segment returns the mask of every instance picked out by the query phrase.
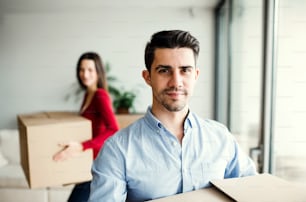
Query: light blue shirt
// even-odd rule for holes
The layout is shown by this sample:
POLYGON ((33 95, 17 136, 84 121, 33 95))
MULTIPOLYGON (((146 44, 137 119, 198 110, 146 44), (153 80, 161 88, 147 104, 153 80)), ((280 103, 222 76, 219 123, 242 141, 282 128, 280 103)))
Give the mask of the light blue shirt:
POLYGON ((242 152, 233 136, 229 132, 227 128, 219 123, 211 120, 203 120, 193 113, 189 113, 184 123, 184 136, 181 145, 178 139, 167 130, 159 120, 154 117, 148 108, 147 112, 144 117, 135 122, 128 127, 121 130, 107 140, 104 145, 94 163, 92 169, 93 179, 91 185, 90 202, 123 202, 127 200, 129 202, 137 202, 159 198, 194 190, 210 186, 209 181, 213 179, 218 179, 247 176, 256 174, 256 170, 254 164, 247 155, 242 152))

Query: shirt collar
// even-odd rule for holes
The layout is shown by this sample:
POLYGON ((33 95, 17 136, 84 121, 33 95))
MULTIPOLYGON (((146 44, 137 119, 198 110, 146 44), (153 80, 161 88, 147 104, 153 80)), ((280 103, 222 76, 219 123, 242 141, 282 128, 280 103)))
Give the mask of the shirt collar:
MULTIPOLYGON (((157 127, 157 128, 161 129, 162 127, 162 123, 152 114, 151 110, 151 106, 150 105, 147 109, 147 111, 144 117, 148 121, 149 125, 155 128, 157 127)), ((188 114, 184 122, 184 129, 186 129, 193 126, 195 122, 195 119, 192 112, 189 110, 188 114)))
POLYGON ((147 109, 147 111, 144 117, 146 117, 144 118, 148 121, 149 125, 155 128, 156 127, 160 129, 161 127, 162 129, 162 125, 160 121, 152 114, 151 110, 151 106, 150 105, 147 109))
POLYGON ((193 124, 195 120, 194 119, 193 114, 190 110, 189 108, 188 114, 184 122, 184 129, 186 129, 190 127, 192 128, 193 124))

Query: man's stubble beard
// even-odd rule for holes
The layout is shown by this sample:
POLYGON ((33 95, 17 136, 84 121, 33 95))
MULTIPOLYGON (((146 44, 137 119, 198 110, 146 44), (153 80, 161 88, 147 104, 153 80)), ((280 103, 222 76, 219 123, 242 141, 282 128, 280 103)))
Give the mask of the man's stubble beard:
POLYGON ((186 97, 187 97, 188 93, 185 89, 179 90, 175 88, 170 88, 172 89, 166 89, 164 90, 159 94, 163 95, 160 97, 162 98, 160 104, 169 111, 172 112, 178 112, 182 110, 186 107, 187 103, 186 99, 184 100, 167 99, 168 95, 167 97, 168 92, 178 92, 182 94, 186 97))

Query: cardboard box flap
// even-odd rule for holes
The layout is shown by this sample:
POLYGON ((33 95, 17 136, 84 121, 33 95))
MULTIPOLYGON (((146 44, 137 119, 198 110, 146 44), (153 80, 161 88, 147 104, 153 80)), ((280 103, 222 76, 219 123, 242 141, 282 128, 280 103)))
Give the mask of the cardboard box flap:
POLYGON ((80 115, 76 112, 60 111, 52 111, 50 112, 44 112, 48 118, 60 119, 63 118, 70 118, 75 119, 73 118, 78 118, 78 115, 80 115))
POLYGON ((221 191, 236 201, 241 202, 302 202, 306 202, 306 190, 299 186, 288 182, 284 180, 269 174, 260 174, 258 175, 239 178, 235 178, 219 180, 212 180, 211 183, 221 191))
POLYGON ((233 200, 227 196, 220 193, 218 189, 214 187, 210 187, 212 188, 207 188, 194 191, 187 192, 171 196, 163 198, 152 200, 149 201, 151 202, 198 202, 233 202, 233 200))
POLYGON ((57 112, 41 112, 30 114, 26 114, 18 115, 18 119, 25 125, 32 126, 44 124, 55 124, 53 123, 59 124, 57 123, 61 120, 69 120, 72 122, 77 122, 81 120, 83 121, 83 118, 79 116, 77 116, 77 113, 73 112, 63 112, 59 111, 57 112))

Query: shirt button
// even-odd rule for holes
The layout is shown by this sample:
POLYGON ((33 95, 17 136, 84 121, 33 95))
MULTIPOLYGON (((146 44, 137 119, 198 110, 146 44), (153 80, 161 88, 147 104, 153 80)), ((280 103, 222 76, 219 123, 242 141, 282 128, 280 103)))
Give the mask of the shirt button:
POLYGON ((177 142, 173 141, 172 144, 174 146, 178 145, 177 144, 177 142))

